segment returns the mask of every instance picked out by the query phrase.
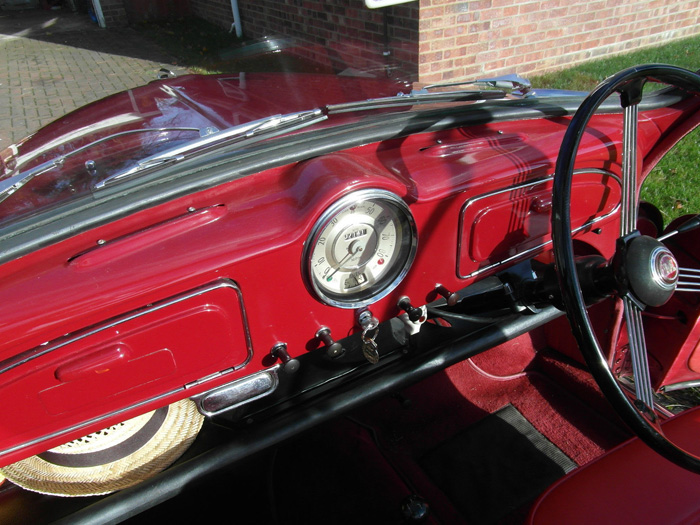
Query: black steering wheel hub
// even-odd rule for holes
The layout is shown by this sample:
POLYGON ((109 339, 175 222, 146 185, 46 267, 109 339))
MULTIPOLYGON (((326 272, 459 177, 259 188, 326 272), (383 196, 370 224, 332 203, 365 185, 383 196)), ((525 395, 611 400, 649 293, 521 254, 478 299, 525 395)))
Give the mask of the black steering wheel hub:
POLYGON ((647 236, 637 235, 630 240, 624 251, 622 266, 627 286, 634 296, 644 304, 650 306, 660 306, 666 303, 674 293, 679 273, 679 268, 675 258, 669 249, 656 239, 647 236))

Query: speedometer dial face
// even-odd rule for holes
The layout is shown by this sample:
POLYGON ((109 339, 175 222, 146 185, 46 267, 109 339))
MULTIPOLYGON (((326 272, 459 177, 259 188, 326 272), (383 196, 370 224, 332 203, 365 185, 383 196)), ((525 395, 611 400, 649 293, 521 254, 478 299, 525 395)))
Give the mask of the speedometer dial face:
POLYGON ((398 285, 407 272, 414 258, 417 243, 415 223, 408 207, 397 195, 383 190, 362 190, 344 197, 326 211, 313 228, 305 249, 305 271, 313 290, 324 303, 345 308, 354 308, 370 304, 385 296, 398 285))

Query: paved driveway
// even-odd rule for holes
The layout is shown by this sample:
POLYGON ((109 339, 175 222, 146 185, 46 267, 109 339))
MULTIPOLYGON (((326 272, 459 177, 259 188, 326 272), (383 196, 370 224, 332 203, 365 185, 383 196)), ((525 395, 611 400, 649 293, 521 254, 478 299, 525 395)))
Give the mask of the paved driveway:
POLYGON ((47 11, 38 9, 23 11, 0 11, 0 149, 14 143, 55 119, 87 103, 117 92, 132 88, 155 79, 161 67, 167 67, 179 75, 187 72, 183 69, 172 65, 172 59, 160 48, 131 29, 101 29, 89 19, 87 15, 65 11, 47 11))

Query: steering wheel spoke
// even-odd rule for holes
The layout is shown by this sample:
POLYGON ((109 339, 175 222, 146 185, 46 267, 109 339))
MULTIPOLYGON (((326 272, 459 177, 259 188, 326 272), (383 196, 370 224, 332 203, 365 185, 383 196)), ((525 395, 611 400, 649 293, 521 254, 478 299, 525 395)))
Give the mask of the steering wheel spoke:
POLYGON ((676 292, 694 292, 696 293, 700 292, 700 269, 679 267, 679 275, 676 287, 676 292))
POLYGON ((635 392, 638 401, 642 402, 649 410, 653 410, 654 405, 653 392, 649 371, 645 338, 643 328, 643 324, 641 310, 637 302, 628 296, 623 298, 625 321, 627 328, 629 343, 629 349, 632 365, 632 369, 634 377, 635 392))
POLYGON ((621 216, 620 237, 624 237, 636 230, 638 209, 637 188, 637 138, 638 116, 638 104, 634 103, 624 107, 623 122, 622 178, 623 182, 622 189, 621 216))

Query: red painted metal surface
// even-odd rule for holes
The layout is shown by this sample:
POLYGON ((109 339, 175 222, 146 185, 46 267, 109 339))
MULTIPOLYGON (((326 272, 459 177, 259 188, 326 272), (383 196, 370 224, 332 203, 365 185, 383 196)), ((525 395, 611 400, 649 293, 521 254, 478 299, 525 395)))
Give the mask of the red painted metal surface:
MULTIPOLYGON (((480 277, 495 272, 488 264, 528 249, 547 261, 547 248, 537 247, 548 239, 550 182, 567 119, 541 119, 522 122, 504 122, 422 134, 368 145, 269 170, 152 207, 46 247, 0 266, 0 366, 5 367, 0 393, 5 401, 0 409, 0 420, 13 423, 0 429, 0 465, 9 463, 148 410, 204 391, 270 366, 268 352, 277 342, 285 342, 292 358, 319 346, 314 334, 325 325, 339 338, 357 331, 354 311, 327 306, 314 297, 301 273, 303 247, 314 223, 331 204, 354 190, 373 188, 394 192, 409 204, 418 228, 418 254, 405 280, 390 294, 370 307, 381 322, 400 314, 395 304, 403 294, 419 305, 434 299, 437 284, 454 291, 474 282, 477 269, 480 277), (194 292, 223 282, 227 285, 202 294, 194 292)), ((116 131, 173 125, 223 128, 274 113, 306 109, 328 103, 381 95, 395 87, 383 82, 364 82, 360 96, 355 84, 303 77, 301 91, 286 77, 237 78, 191 78, 159 83, 109 99, 89 110, 80 110, 38 133, 11 161, 29 167, 116 131), (99 129, 87 133, 85 125, 101 121, 99 129)), ((590 171, 600 169, 619 177, 620 115, 596 117, 593 132, 585 136, 581 149, 581 177, 574 216, 582 223, 594 217, 608 217, 576 235, 577 241, 609 257, 618 230, 615 207, 620 191, 611 176, 590 171)), ((121 167, 118 151, 158 151, 163 145, 142 134, 121 137, 70 159, 76 169, 98 153, 121 167)), ((648 155, 679 112, 659 109, 640 120, 640 156, 648 155)), ((43 195, 27 187, 21 192, 35 196, 29 201, 3 202, 1 220, 64 197, 43 195)), ((76 175, 72 183, 79 191, 89 191, 90 183, 76 175)), ((48 181, 36 179, 36 190, 48 181)))
MULTIPOLYGON (((697 482, 697 475, 671 463, 655 452, 638 439, 632 439, 598 459, 574 471, 556 483, 542 495, 534 505, 526 522, 530 525, 608 523, 650 523, 685 524, 696 523, 700 517, 697 501, 700 496, 700 487, 697 482), (673 501, 673 505, 666 505, 659 502, 659 497, 666 501, 673 501), (650 483, 653 479, 654 495, 650 491, 650 483)), ((696 437, 700 424, 700 412, 696 409, 687 411, 666 423, 663 427, 668 436, 681 446, 696 453, 700 450, 696 437)))

